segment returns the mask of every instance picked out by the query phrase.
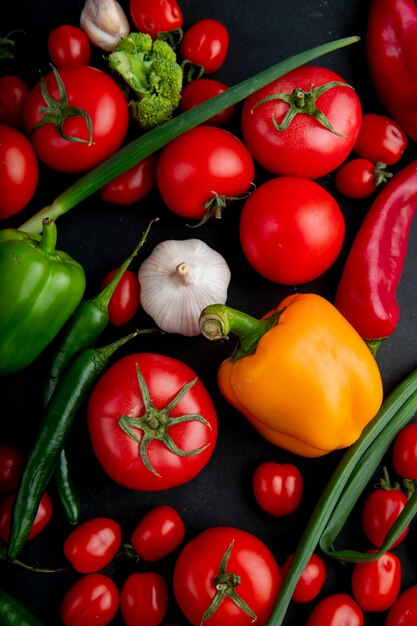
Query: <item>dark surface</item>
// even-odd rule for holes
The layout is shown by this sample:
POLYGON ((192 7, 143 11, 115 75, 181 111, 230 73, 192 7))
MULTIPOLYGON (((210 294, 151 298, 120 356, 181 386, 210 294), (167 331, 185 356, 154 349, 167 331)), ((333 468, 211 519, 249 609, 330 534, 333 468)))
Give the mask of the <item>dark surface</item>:
MULTIPOLYGON (((142 513, 158 503, 175 506, 184 518, 188 539, 209 526, 228 524, 248 530, 266 542, 280 564, 296 546, 307 519, 323 487, 340 456, 338 452, 316 460, 300 459, 267 443, 224 401, 216 387, 216 368, 231 349, 227 343, 213 344, 200 337, 188 338, 175 335, 144 336, 120 351, 119 356, 135 351, 155 351, 181 359, 195 370, 212 394, 219 416, 219 440, 211 461, 199 476, 184 486, 157 493, 132 492, 111 482, 94 457, 87 430, 84 409, 77 418, 67 447, 82 500, 82 521, 98 515, 111 516, 121 524, 126 542, 142 513), (295 462, 305 474, 304 499, 296 514, 277 520, 262 512, 255 503, 251 488, 252 474, 259 461, 295 462)), ((364 38, 369 1, 348 0, 282 2, 274 0, 207 0, 203 2, 181 1, 186 27, 202 17, 219 18, 230 30, 230 50, 225 64, 214 77, 232 85, 285 57, 327 41, 356 34, 363 38, 356 45, 322 58, 319 62, 337 72, 355 87, 367 112, 383 112, 371 86, 366 66, 364 38)), ((96 194, 58 221, 59 245, 84 265, 87 277, 87 295, 95 295, 105 274, 127 257, 151 216, 161 216, 145 247, 131 268, 135 269, 157 243, 166 239, 192 237, 183 220, 171 214, 163 205, 156 192, 135 206, 126 208, 103 204, 96 194)), ((2 65, 3 73, 20 72, 31 86, 38 80, 38 71, 48 72, 47 35, 50 29, 62 23, 77 24, 83 3, 69 0, 33 2, 20 0, 1 8, 2 35, 13 28, 25 30, 27 35, 19 35, 16 62, 2 65)), ((222 221, 208 222, 197 235, 226 257, 232 272, 228 304, 258 317, 263 314, 296 288, 278 286, 258 276, 247 264, 238 244, 239 203, 225 212, 222 221)), ((416 292, 417 230, 412 228, 405 269, 398 294, 401 320, 393 336, 382 345, 377 356, 387 393, 417 365, 416 292)), ((50 353, 48 349, 35 363, 20 374, 1 380, 2 441, 29 451, 40 417, 40 385, 50 353)), ((56 626, 59 622, 59 606, 66 591, 79 575, 71 570, 53 574, 31 573, 18 566, 2 563, 0 577, 5 589, 19 597, 46 625, 56 626)), ((352 202, 337 195, 331 175, 320 181, 339 201, 347 222, 347 236, 342 254, 332 269, 315 282, 297 287, 299 291, 319 293, 332 300, 346 253, 370 200, 352 202)), ((23 561, 53 568, 65 564, 61 545, 70 530, 57 501, 54 516, 47 530, 27 545, 21 556, 23 561)), ((41 168, 39 187, 31 206, 4 226, 17 226, 68 186, 73 178, 41 168)), ((136 563, 126 558, 118 558, 105 570, 120 587, 129 572, 156 569, 164 574, 170 586, 176 553, 156 564, 136 563)), ((320 597, 335 592, 349 592, 350 568, 329 561, 327 581, 320 597)), ((397 550, 404 563, 403 587, 416 583, 416 534, 412 531, 406 543, 397 550)), ((340 540, 351 547, 365 547, 356 511, 340 540)), ((296 626, 305 622, 312 606, 293 605, 289 609, 285 625, 296 626)), ((172 593, 166 622, 188 623, 176 607, 172 593)), ((149 327, 150 319, 141 311, 126 330, 149 327)), ((125 332, 108 326, 102 338, 103 345, 125 332)), ((384 624, 384 614, 366 615, 366 625, 384 624)), ((415 154, 415 144, 411 144, 402 160, 403 165, 415 154)), ((258 167, 256 182, 261 183, 268 176, 258 167)), ((229 128, 239 134, 239 116, 229 128)), ((94 63, 101 64, 101 53, 94 51, 94 63)), ((119 614, 113 624, 123 624, 119 614)))

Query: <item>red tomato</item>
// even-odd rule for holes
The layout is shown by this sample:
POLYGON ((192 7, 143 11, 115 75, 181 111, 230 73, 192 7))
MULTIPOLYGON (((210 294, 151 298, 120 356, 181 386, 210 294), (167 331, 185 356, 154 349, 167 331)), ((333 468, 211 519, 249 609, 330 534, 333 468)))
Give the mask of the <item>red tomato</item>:
POLYGON ((165 581, 159 573, 153 572, 148 572, 144 573, 135 573, 128 576, 122 588, 120 598, 120 607, 124 622, 128 626, 158 626, 162 621, 167 611, 168 605, 168 589, 165 581))
POLYGON ((367 563, 363 562, 356 563, 352 572, 351 582, 353 594, 356 600, 363 610, 367 612, 380 612, 388 610, 393 604, 397 597, 400 590, 402 573, 401 570, 401 563, 397 556, 389 552, 387 552, 376 560, 367 563))
POLYGON ((200 625, 204 614, 210 607, 217 593, 216 584, 235 588, 234 590, 250 609, 252 614, 248 613, 232 599, 225 594, 218 607, 206 622, 212 626, 247 626, 256 619, 257 626, 263 626, 267 621, 275 602, 281 583, 281 578, 278 566, 268 547, 255 536, 243 530, 227 526, 211 528, 202 532, 189 542, 179 555, 174 570, 173 582, 176 599, 181 609, 189 621, 195 626, 200 625), (222 572, 221 561, 230 550, 225 567, 226 573, 222 572), (235 575, 239 582, 233 585, 235 575))
POLYGON ((285 285, 305 283, 312 280, 323 274, 334 263, 342 247, 345 231, 344 217, 336 201, 323 187, 311 180, 294 177, 279 177, 268 181, 257 188, 245 203, 240 217, 240 239, 244 254, 255 270, 268 279, 285 285))
MULTIPOLYGON (((317 597, 321 590, 326 579, 326 567, 322 558, 317 554, 313 553, 301 575, 297 583, 292 596, 292 601, 300 603, 305 603, 310 602, 317 597)), ((295 554, 291 554, 285 561, 281 568, 281 575, 284 580, 295 554)))
POLYGON ((13 446, 0 443, 0 492, 8 492, 12 491, 18 487, 26 461, 24 456, 20 450, 13 446))
POLYGON ((398 475, 407 479, 417 480, 417 422, 414 422, 407 425, 399 432, 394 441, 392 454, 394 468, 398 475))
POLYGON ((120 525, 115 521, 111 519, 103 517, 96 517, 85 522, 76 527, 68 536, 65 541, 63 548, 64 554, 76 571, 84 574, 96 572, 109 564, 116 554, 121 545, 122 537, 120 525))
POLYGON ((220 218, 220 212, 227 200, 247 192, 254 178, 254 165, 251 155, 245 146, 237 137, 225 130, 210 126, 198 126, 174 140, 163 149, 158 162, 157 177, 159 190, 166 205, 175 213, 184 217, 201 220, 208 214, 215 214, 220 218))
MULTIPOLYGON (((305 177, 314 179, 326 175, 340 166, 350 153, 358 136, 362 117, 361 104, 355 91, 347 85, 342 78, 330 70, 322 67, 304 66, 294 70, 253 94, 245 101, 242 111, 242 129, 244 140, 256 161, 266 169, 274 174, 305 177), (278 130, 274 124, 281 125, 290 105, 281 99, 272 99, 258 105, 260 101, 271 96, 286 94, 295 98, 296 94, 308 102, 311 92, 314 97, 315 90, 334 81, 345 83, 341 86, 334 86, 317 97, 314 104, 329 121, 332 127, 338 134, 327 128, 311 115, 305 114, 306 104, 301 113, 296 114, 285 130, 278 130)), ((298 111, 301 103, 296 100, 295 107, 298 111)))
POLYGON ((90 626, 93 624, 96 626, 105 626, 110 623, 116 614, 119 606, 119 593, 115 584, 108 576, 98 573, 93 573, 85 575, 76 581, 66 594, 61 605, 61 620, 65 626, 90 626))
MULTIPOLYGON (((378 488, 368 495, 363 505, 361 517, 362 527, 367 537, 377 549, 381 547, 388 532, 391 527, 396 520, 407 503, 407 496, 399 489, 391 488, 378 488)), ((393 547, 397 546, 406 536, 408 531, 408 526, 392 546, 393 547)))
MULTIPOLYGON (((140 305, 140 285, 138 279, 137 274, 127 268, 120 280, 110 300, 108 309, 109 321, 116 326, 124 325, 132 319, 138 310, 140 305)), ((117 267, 108 274, 102 284, 102 289, 109 283, 118 270, 117 267)))
POLYGON ((58 68, 71 63, 89 65, 91 55, 90 42, 85 32, 76 26, 64 24, 54 29, 49 33, 48 40, 48 52, 53 64, 58 68))
POLYGON ((183 16, 179 5, 176 0, 130 0, 129 7, 131 18, 138 31, 147 33, 155 40, 159 33, 166 33, 181 29, 183 24, 183 16))
POLYGON ((408 588, 400 594, 390 609, 386 618, 385 626, 415 626, 417 623, 417 585, 408 588))
POLYGON ((377 184, 376 180, 375 165, 367 159, 358 158, 346 161, 337 171, 335 175, 335 183, 338 190, 345 196, 356 199, 368 197, 375 191, 377 184))
POLYGON ((292 464, 287 463, 263 462, 256 469, 253 476, 253 489, 256 501, 262 509, 270 514, 278 517, 288 515, 297 509, 301 501, 303 489, 303 480, 302 475, 298 468, 292 464))
MULTIPOLYGON (((35 537, 43 531, 51 519, 53 511, 53 504, 48 494, 44 493, 40 501, 37 513, 33 524, 27 538, 29 540, 35 537)), ((15 496, 14 492, 5 497, 0 504, 0 538, 7 542, 9 538, 11 517, 13 510, 15 496)))
POLYGON ((185 534, 185 529, 184 524, 178 512, 173 508, 169 506, 160 505, 153 508, 146 513, 139 522, 134 531, 131 538, 132 545, 139 557, 147 561, 155 561, 169 554, 177 548, 183 541, 185 534))
POLYGON ((0 76, 0 123, 17 128, 23 127, 23 110, 25 99, 29 92, 29 88, 26 84, 20 77, 12 75, 0 76))
POLYGON ((181 41, 180 48, 180 55, 184 62, 190 63, 194 66, 201 68, 199 75, 203 74, 210 74, 215 72, 223 65, 228 51, 229 41, 229 36, 228 31, 224 25, 215 19, 201 19, 187 29, 181 41))
POLYGON ((101 188, 100 192, 101 196, 104 201, 120 205, 130 205, 144 198, 154 187, 156 183, 156 173, 157 163, 156 158, 152 155, 149 156, 101 188))
POLYGON ((306 623, 306 626, 363 626, 364 622, 364 618, 363 613, 359 605, 347 594, 341 593, 328 596, 322 600, 315 606, 306 623))
POLYGON ((38 162, 34 151, 28 139, 20 132, 14 128, 0 124, 0 220, 13 216, 26 207, 34 195, 38 184, 38 162))
MULTIPOLYGON (((84 140, 83 142, 73 141, 60 137, 54 123, 47 123, 33 131, 33 127, 45 116, 38 108, 46 107, 39 82, 26 97, 24 112, 25 126, 27 133, 31 133, 31 141, 39 158, 47 165, 53 169, 65 172, 80 172, 88 170, 104 160, 116 151, 123 142, 128 127, 128 106, 123 92, 112 78, 100 70, 86 65, 67 65, 60 68, 59 73, 64 84, 69 104, 82 110, 90 116, 92 124, 92 143, 89 145, 89 134, 86 119, 80 116, 72 117, 64 121, 63 130, 65 135, 84 140)), ((46 87, 54 100, 58 101, 60 97, 57 81, 52 71, 45 78, 46 87)))
MULTIPOLYGON (((179 108, 183 112, 192 108, 227 90, 229 87, 221 82, 211 78, 201 78, 196 80, 192 80, 183 87, 179 108)), ((220 126, 228 122, 233 116, 235 110, 235 106, 231 106, 211 118, 203 124, 216 126, 220 126)))
POLYGON ((381 162, 390 165, 397 163, 400 159, 407 146, 408 142, 407 135, 397 122, 383 115, 371 113, 363 114, 362 122, 358 136, 353 149, 360 156, 374 163, 381 162))
POLYGON ((209 394, 203 384, 190 367, 176 359, 159 354, 143 353, 128 355, 112 365, 101 378, 92 393, 88 408, 88 424, 94 450, 98 460, 104 469, 114 481, 132 489, 155 491, 183 484, 198 474, 205 466, 213 453, 217 437, 217 414, 209 394), (143 378, 142 384, 145 388, 145 398, 140 387, 140 373, 143 378), (186 421, 181 420, 181 416, 187 416, 186 421), (150 397, 146 399, 146 387, 150 397))

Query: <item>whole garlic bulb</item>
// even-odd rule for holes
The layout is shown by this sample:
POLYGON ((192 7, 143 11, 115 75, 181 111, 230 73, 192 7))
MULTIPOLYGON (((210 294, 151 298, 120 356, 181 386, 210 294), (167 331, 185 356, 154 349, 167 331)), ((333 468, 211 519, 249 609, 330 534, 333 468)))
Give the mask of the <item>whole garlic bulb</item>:
POLYGON ((171 333, 177 333, 187 336, 200 335, 199 318, 202 309, 209 304, 225 303, 231 276, 230 270, 223 256, 198 239, 187 240, 167 240, 157 245, 149 257, 141 264, 138 274, 141 291, 141 304, 146 313, 150 315, 161 330, 171 333))
POLYGON ((129 34, 130 30, 130 26, 124 11, 117 0, 86 0, 80 19, 80 26, 85 32, 92 43, 99 48, 109 52, 113 51, 118 42, 129 34))

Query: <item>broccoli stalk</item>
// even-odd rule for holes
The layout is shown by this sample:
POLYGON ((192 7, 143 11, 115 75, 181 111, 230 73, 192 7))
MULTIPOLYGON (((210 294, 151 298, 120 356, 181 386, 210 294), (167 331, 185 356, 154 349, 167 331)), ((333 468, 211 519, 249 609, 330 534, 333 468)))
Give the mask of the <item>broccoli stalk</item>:
POLYGON ((143 129, 148 130, 157 126, 170 119, 179 104, 183 81, 183 70, 176 60, 176 54, 169 44, 161 39, 153 41, 149 34, 133 32, 120 41, 108 58, 109 67, 122 77, 129 88, 129 105, 133 115, 143 129))

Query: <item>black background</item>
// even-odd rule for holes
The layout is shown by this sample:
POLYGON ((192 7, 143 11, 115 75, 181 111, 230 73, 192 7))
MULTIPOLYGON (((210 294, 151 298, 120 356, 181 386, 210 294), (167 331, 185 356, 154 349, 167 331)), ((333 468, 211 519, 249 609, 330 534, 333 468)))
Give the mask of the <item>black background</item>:
MULTIPOLYGON (((184 519, 188 540, 202 530, 215 525, 232 525, 252 532, 267 543, 280 565, 295 548, 307 519, 325 483, 342 454, 337 452, 313 461, 296 457, 267 443, 222 399, 216 386, 216 372, 221 360, 231 352, 231 343, 211 343, 201 337, 186 338, 178 335, 142 336, 121 350, 118 355, 144 351, 158 352, 183 360, 200 376, 214 399, 219 415, 219 439, 211 461, 197 477, 184 486, 156 493, 133 492, 111 482, 94 457, 85 421, 85 408, 78 416, 67 447, 82 502, 82 521, 95 516, 111 516, 121 524, 125 542, 143 513, 159 503, 175 506, 184 519), (303 502, 295 514, 283 519, 271 518, 256 505, 251 488, 252 474, 259 461, 294 462, 303 471, 305 483, 303 502)), ((296 0, 288 3, 281 0, 209 0, 201 1, 181 0, 185 28, 204 16, 219 19, 230 29, 230 49, 225 65, 213 76, 231 85, 299 51, 342 37, 359 34, 361 42, 322 58, 317 62, 336 71, 356 88, 365 112, 384 112, 371 86, 365 59, 365 35, 369 1, 360 0, 296 0)), ((181 218, 170 213, 155 192, 139 203, 127 208, 104 204, 96 194, 58 220, 59 246, 83 264, 87 277, 87 297, 97 294, 102 278, 127 257, 151 217, 161 217, 131 269, 136 269, 160 240, 195 237, 181 218)), ((238 241, 239 203, 226 210, 221 221, 209 221, 197 235, 226 258, 232 273, 227 304, 260 317, 294 290, 319 293, 332 300, 349 245, 371 201, 349 201, 336 193, 332 174, 319 181, 338 199, 346 219, 347 233, 343 251, 333 268, 313 283, 285 288, 258 276, 245 261, 238 241)), ((62 23, 78 25, 83 3, 72 0, 13 1, 0 18, 2 35, 15 28, 26 32, 15 37, 18 43, 15 62, 2 63, 2 73, 20 73, 31 87, 49 68, 46 42, 49 31, 62 23)), ((402 315, 396 331, 380 348, 377 358, 387 393, 417 365, 416 303, 416 262, 417 230, 412 227, 406 263, 398 295, 402 315)), ((2 441, 29 451, 41 415, 40 386, 50 354, 50 349, 22 373, 1 380, 2 441)), ((47 626, 59 624, 59 607, 65 593, 80 576, 74 571, 46 574, 28 572, 18 566, 1 563, 1 578, 4 588, 22 600, 47 626)), ((23 549, 22 560, 54 568, 65 564, 61 544, 70 531, 57 501, 52 521, 46 530, 23 549)), ((136 563, 121 556, 105 569, 120 588, 129 572, 156 570, 164 574, 172 592, 166 622, 188 623, 175 605, 170 579, 177 552, 155 564, 136 563)), ((74 178, 41 167, 38 190, 30 206, 14 219, 4 221, 4 226, 17 226, 67 188, 74 178)), ((404 564, 403 587, 417 583, 416 560, 417 539, 413 528, 406 543, 396 550, 404 564)), ((320 596, 350 590, 350 567, 328 561, 328 578, 320 596)), ((357 508, 340 541, 350 547, 367 548, 360 527, 357 508)), ((102 337, 102 346, 135 327, 146 328, 152 321, 141 311, 126 329, 107 328, 102 337)), ((312 606, 291 605, 284 623, 289 626, 304 624, 312 606)), ((366 625, 384 624, 385 614, 366 614, 366 625)), ((401 162, 402 166, 415 155, 415 144, 411 142, 401 162)), ((255 181, 257 185, 269 176, 258 166, 255 181)), ((92 64, 102 66, 101 52, 94 50, 92 64)), ((229 128, 239 135, 239 112, 229 128)), ((113 624, 123 623, 119 613, 113 624)), ((128 11, 126 0, 121 4, 128 11)))

